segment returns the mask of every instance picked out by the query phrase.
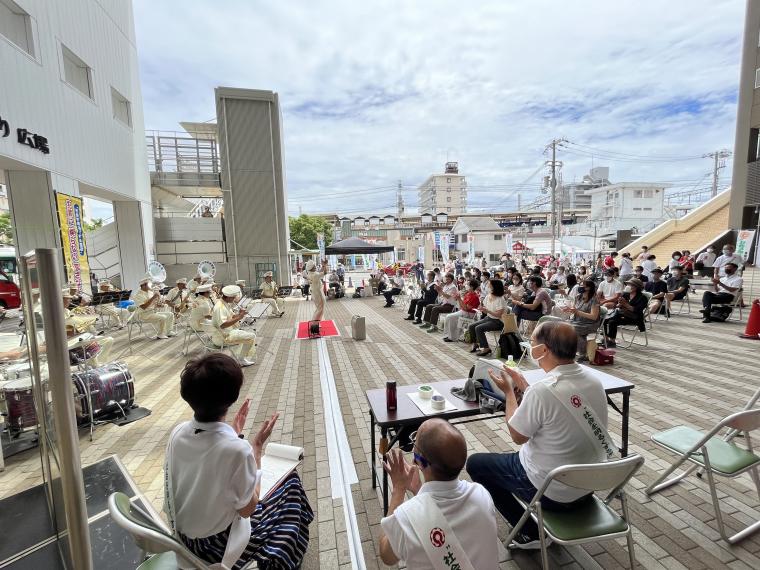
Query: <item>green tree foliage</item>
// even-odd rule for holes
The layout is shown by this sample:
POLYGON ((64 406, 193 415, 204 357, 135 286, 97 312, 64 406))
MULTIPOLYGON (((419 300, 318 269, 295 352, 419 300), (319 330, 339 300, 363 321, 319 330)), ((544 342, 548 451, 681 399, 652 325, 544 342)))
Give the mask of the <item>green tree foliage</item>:
POLYGON ((0 215, 0 243, 7 245, 13 245, 14 241, 13 228, 10 213, 4 213, 0 215))
POLYGON ((103 218, 98 218, 92 220, 88 222, 87 220, 83 220, 83 227, 85 232, 91 232, 103 226, 104 222, 103 218))
POLYGON ((317 233, 323 233, 325 237, 325 244, 328 245, 332 243, 332 225, 321 217, 302 214, 297 217, 289 217, 290 239, 295 242, 294 247, 302 246, 308 249, 317 249, 317 233))

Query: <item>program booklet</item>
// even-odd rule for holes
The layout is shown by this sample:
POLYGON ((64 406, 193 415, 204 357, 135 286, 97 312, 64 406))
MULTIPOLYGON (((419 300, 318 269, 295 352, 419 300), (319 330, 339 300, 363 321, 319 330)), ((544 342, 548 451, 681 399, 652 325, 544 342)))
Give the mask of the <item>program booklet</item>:
POLYGON ((268 443, 265 448, 261 461, 260 468, 262 472, 261 479, 260 500, 267 498, 271 493, 275 489, 302 463, 304 455, 304 449, 300 447, 274 443, 268 443))

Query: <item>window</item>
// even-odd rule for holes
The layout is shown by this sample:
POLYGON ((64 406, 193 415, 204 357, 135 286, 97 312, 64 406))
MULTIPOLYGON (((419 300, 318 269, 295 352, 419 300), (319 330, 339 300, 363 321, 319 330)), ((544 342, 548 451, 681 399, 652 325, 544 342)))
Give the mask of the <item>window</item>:
POLYGON ((447 210, 447 212, 451 212, 452 210, 452 208, 448 207, 447 210))
POLYGON ((644 207, 643 210, 646 211, 652 211, 652 208, 650 207, 644 207))
POLYGON ((652 198, 654 195, 654 190, 652 189, 644 189, 643 192, 643 197, 646 198, 652 198))
POLYGON ((451 182, 451 178, 449 177, 447 177, 447 183, 450 183, 451 182))
POLYGON ((502 234, 495 234, 493 237, 494 241, 498 241, 502 240, 503 236, 502 234))
POLYGON ((449 187, 447 187, 447 193, 450 193, 451 192, 451 188, 449 187))
POLYGON ((29 14, 27 13, 12 0, 0 0, 0 34, 17 46, 33 57, 35 57, 34 40, 32 29, 32 20, 29 14))
POLYGON ((65 81, 90 99, 94 98, 92 86, 92 71, 90 67, 65 46, 61 44, 63 60, 63 68, 65 81))
POLYGON ((451 197, 447 197, 446 200, 447 202, 451 202, 451 197))
POLYGON ((634 198, 642 198, 642 190, 634 190, 634 198))
POLYGON ((131 104, 128 100, 112 87, 111 88, 111 92, 113 113, 113 117, 128 126, 132 127, 131 104))
POLYGON ((756 69, 755 84, 755 88, 756 88, 760 87, 760 69, 756 69))

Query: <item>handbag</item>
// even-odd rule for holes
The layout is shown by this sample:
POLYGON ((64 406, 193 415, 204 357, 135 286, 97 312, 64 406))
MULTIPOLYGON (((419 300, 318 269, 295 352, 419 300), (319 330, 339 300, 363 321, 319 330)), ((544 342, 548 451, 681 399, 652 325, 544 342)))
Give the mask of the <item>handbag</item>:
POLYGON ((501 318, 504 326, 503 327, 502 334, 513 333, 518 332, 519 329, 517 321, 516 315, 512 313, 504 313, 501 318))

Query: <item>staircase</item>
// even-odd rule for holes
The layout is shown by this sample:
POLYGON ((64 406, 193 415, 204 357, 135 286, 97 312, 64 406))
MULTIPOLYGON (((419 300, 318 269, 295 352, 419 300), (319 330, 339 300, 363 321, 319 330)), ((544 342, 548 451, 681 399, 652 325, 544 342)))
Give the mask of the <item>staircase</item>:
POLYGON ((686 249, 695 254, 705 249, 707 245, 715 242, 729 232, 728 218, 730 197, 730 189, 719 194, 680 219, 666 221, 619 251, 635 255, 639 252, 642 245, 647 245, 650 252, 656 256, 658 261, 661 265, 667 262, 674 251, 682 251, 686 249))
POLYGON ((111 279, 116 285, 120 285, 120 258, 119 247, 116 229, 116 224, 112 222, 101 227, 91 232, 85 233, 85 239, 87 247, 88 259, 91 272, 96 274, 98 279, 105 278, 111 279))

